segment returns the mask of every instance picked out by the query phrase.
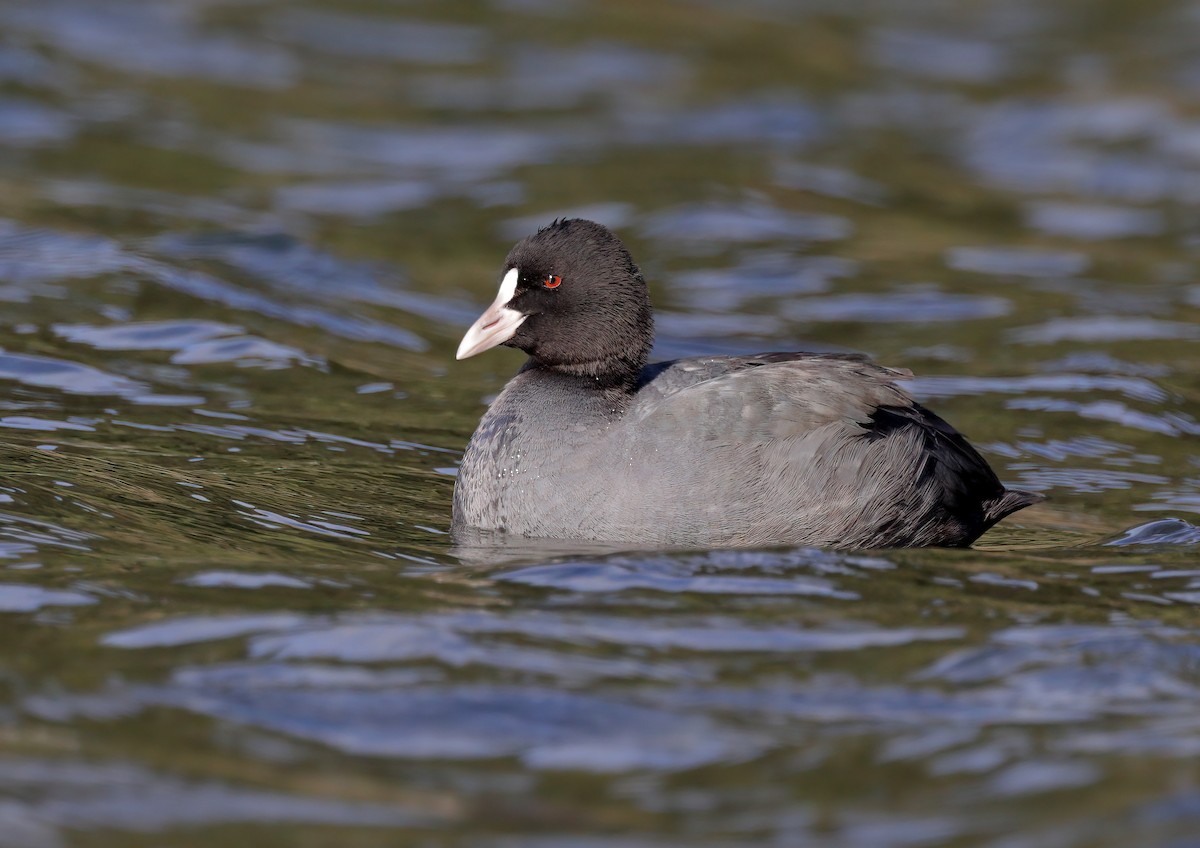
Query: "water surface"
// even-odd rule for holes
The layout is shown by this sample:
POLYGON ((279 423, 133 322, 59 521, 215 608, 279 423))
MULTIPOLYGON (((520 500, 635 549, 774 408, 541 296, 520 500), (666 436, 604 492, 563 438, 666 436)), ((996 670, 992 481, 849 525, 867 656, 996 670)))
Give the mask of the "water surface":
POLYGON ((982 3, 424 2, 51 1, 0 6, 0 767, 0 846, 264 845, 677 846, 1186 846, 1200 833, 1200 528, 1200 321, 1196 212, 1200 197, 1200 11, 1194 4, 982 3), (564 544, 457 549, 447 534, 454 470, 483 406, 521 362, 510 350, 454 363, 457 338, 493 295, 499 263, 513 240, 560 214, 586 214, 620 229, 652 283, 660 357, 773 349, 860 350, 919 375, 909 386, 979 444, 1006 482, 1050 496, 965 551, 634 551, 564 544))

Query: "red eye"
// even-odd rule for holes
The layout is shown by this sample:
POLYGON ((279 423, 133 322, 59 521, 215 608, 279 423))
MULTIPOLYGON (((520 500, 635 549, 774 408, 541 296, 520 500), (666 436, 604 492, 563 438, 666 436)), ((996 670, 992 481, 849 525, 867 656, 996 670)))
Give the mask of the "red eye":
POLYGON ((562 282, 561 276, 551 274, 546 276, 543 281, 543 286, 548 289, 554 289, 560 286, 562 282))

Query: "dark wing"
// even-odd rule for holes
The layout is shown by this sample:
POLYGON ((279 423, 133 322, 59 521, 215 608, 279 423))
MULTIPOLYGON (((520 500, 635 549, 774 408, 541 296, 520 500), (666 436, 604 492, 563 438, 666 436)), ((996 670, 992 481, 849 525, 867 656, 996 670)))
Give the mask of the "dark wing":
POLYGON ((872 417, 868 438, 885 438, 897 431, 906 428, 920 433, 926 458, 920 474, 933 479, 931 489, 940 493, 943 508, 954 514, 975 510, 982 501, 985 529, 1013 512, 1043 500, 1044 496, 1017 490, 1005 489, 987 462, 962 434, 941 418, 919 404, 913 402, 903 407, 880 407, 872 417))
POLYGON ((862 356, 777 353, 749 357, 697 358, 669 363, 645 382, 631 413, 653 431, 688 434, 688 444, 708 447, 687 458, 703 466, 706 453, 726 455, 724 460, 713 460, 714 467, 737 467, 777 481, 768 488, 776 493, 808 490, 794 500, 798 511, 813 509, 810 520, 819 525, 827 517, 814 505, 823 501, 828 515, 861 516, 862 522, 822 529, 816 536, 847 544, 861 531, 865 538, 891 540, 891 544, 968 544, 1003 516, 1038 499, 1025 493, 1007 492, 981 455, 950 425, 915 402, 895 384, 910 373, 878 366, 862 356), (783 486, 780 476, 794 481, 783 486))

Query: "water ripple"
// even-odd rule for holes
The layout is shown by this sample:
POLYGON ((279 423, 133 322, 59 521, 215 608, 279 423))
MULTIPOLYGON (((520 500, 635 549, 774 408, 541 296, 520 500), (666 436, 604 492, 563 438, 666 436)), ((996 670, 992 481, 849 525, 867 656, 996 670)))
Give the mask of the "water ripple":
POLYGON ((748 252, 735 267, 719 269, 710 268, 680 272, 672 276, 675 298, 687 306, 712 311, 731 310, 754 298, 780 298, 798 294, 813 294, 828 291, 835 279, 854 276, 859 268, 856 262, 832 256, 797 257, 788 253, 768 252, 748 252))
POLYGON ((72 343, 86 344, 101 350, 160 350, 175 351, 170 362, 181 365, 222 363, 271 368, 283 368, 295 363, 315 365, 321 362, 296 348, 242 334, 242 328, 213 321, 184 320, 154 321, 104 326, 55 324, 52 329, 59 336, 72 343))
MULTIPOLYGON (((614 617, 542 614, 520 618, 480 613, 354 620, 292 634, 255 637, 250 646, 251 657, 281 659, 336 659, 347 662, 382 662, 431 657, 455 666, 495 654, 494 636, 509 635, 583 646, 610 645, 646 648, 662 652, 679 649, 697 652, 765 651, 772 652, 830 652, 905 645, 918 642, 955 640, 965 635, 960 627, 936 627, 887 629, 858 627, 837 629, 750 627, 722 618, 709 618, 666 625, 614 617), (475 644, 467 638, 475 634, 490 637, 475 644)), ((641 667, 637 676, 646 676, 651 669, 641 667)), ((559 673, 571 671, 565 664, 559 673)), ((569 662, 581 660, 575 654, 569 662)))
POLYGON ((112 395, 125 398, 137 404, 182 406, 201 404, 205 399, 194 395, 175 395, 157 394, 147 385, 135 380, 106 372, 88 365, 50 357, 0 351, 0 379, 11 380, 30 387, 55 389, 70 394, 94 396, 112 395))
POLYGON ((0 141, 8 145, 21 146, 39 146, 67 140, 75 134, 77 122, 72 115, 36 102, 0 97, 0 141))
POLYGON ((843 239, 850 235, 852 228, 848 220, 832 216, 791 212, 756 203, 736 204, 704 204, 681 206, 655 213, 644 220, 641 229, 647 238, 693 242, 756 242, 785 239, 795 239, 821 241, 843 239))
POLYGON ((710 564, 701 559, 647 557, 629 558, 612 557, 598 562, 568 562, 531 566, 499 574, 496 579, 525 585, 579 592, 613 592, 639 589, 670 593, 689 592, 726 594, 801 595, 853 600, 859 597, 855 592, 838 589, 834 583, 825 579, 807 576, 786 578, 696 573, 710 564))
POLYGON ((320 743, 349 754, 373 757, 458 760, 515 757, 533 769, 576 770, 604 773, 637 770, 674 771, 723 762, 740 762, 758 755, 765 742, 754 733, 729 729, 704 716, 672 713, 611 698, 532 687, 470 685, 412 686, 397 690, 251 688, 237 691, 208 687, 141 687, 131 694, 146 705, 171 706, 320 743))
POLYGON ((913 322, 918 323, 952 321, 992 318, 1008 314, 1012 308, 1011 302, 1005 298, 994 296, 955 294, 932 291, 903 292, 867 294, 850 294, 801 299, 784 305, 783 311, 787 316, 799 321, 913 322))
POLYGON ((403 289, 396 284, 404 279, 400 269, 380 263, 345 260, 330 253, 321 251, 285 234, 251 235, 240 233, 211 233, 202 235, 169 233, 152 240, 153 249, 177 259, 215 259, 294 296, 297 292, 326 301, 340 303, 350 300, 399 309, 421 318, 453 324, 467 323, 477 317, 478 309, 473 305, 452 299, 403 289))
POLYGON ((34 285, 66 278, 91 276, 129 269, 133 262, 115 242, 106 238, 24 227, 12 221, 0 220, 0 279, 18 285, 34 285))
POLYGON ((1011 58, 1003 48, 994 42, 961 38, 933 32, 893 29, 874 31, 869 38, 867 50, 871 60, 878 65, 891 71, 949 81, 979 84, 997 82, 1011 71, 1011 58))
POLYGON ((485 126, 436 128, 421 126, 363 126, 291 119, 279 122, 276 130, 283 141, 277 146, 229 140, 217 148, 235 166, 258 172, 345 175, 383 167, 396 174, 437 175, 456 180, 482 179, 502 174, 517 167, 551 161, 557 152, 574 143, 560 132, 515 129, 507 126, 485 126))
POLYGON ((1033 396, 1021 398, 1014 398, 1006 403, 1007 408, 1017 410, 1031 410, 1045 412, 1071 412, 1085 419, 1107 421, 1138 430, 1172 436, 1185 435, 1200 435, 1200 424, 1183 414, 1170 412, 1158 414, 1136 410, 1118 401, 1075 402, 1063 399, 1033 396))
POLYGON ((910 384, 914 393, 924 398, 933 398, 996 393, 1023 395, 1031 391, 1068 392, 1117 392, 1130 399, 1154 403, 1162 403, 1169 399, 1169 394, 1150 380, 1133 377, 1109 377, 1066 373, 1007 378, 1000 377, 944 376, 917 377, 910 384))
POLYGON ((35 5, 16 4, 0 9, 0 19, 11 29, 28 32, 81 59, 132 73, 208 79, 231 85, 279 89, 294 83, 298 69, 295 59, 277 47, 251 42, 230 35, 208 34, 196 23, 194 7, 183 4, 157 4, 119 0, 107 3, 102 10, 80 0, 56 0, 35 5))
POLYGON ((412 83, 412 94, 417 101, 440 109, 453 108, 466 111, 493 111, 497 109, 531 111, 568 109, 598 98, 610 103, 613 108, 636 107, 650 100, 658 101, 682 86, 690 76, 687 64, 681 58, 613 42, 590 42, 563 48, 547 44, 530 45, 509 54, 506 70, 501 74, 475 77, 445 74, 422 76, 412 83), (547 66, 555 67, 554 75, 544 73, 547 66))
POLYGON ((265 614, 261 615, 180 617, 170 620, 136 627, 107 634, 101 640, 101 644, 113 647, 128 648, 167 647, 221 639, 228 639, 249 634, 295 628, 305 625, 306 620, 303 616, 288 614, 265 614))
POLYGON ((206 571, 178 581, 185 585, 208 588, 229 588, 258 589, 268 587, 309 588, 313 585, 308 581, 282 574, 271 572, 260 572, 252 573, 228 571, 206 571))
POLYGON ((343 315, 312 306, 272 299, 256 292, 246 290, 199 272, 181 270, 158 263, 144 266, 158 283, 202 300, 223 304, 231 308, 254 312, 301 326, 314 327, 341 337, 367 342, 378 342, 414 351, 426 350, 429 344, 416 334, 397 326, 351 315, 343 315))
POLYGON ((18 584, 0 584, 0 612, 32 612, 47 606, 84 606, 96 603, 96 598, 79 592, 47 589, 37 586, 18 584))
POLYGON ((1030 226, 1047 234, 1071 237, 1083 240, 1107 240, 1117 238, 1153 236, 1161 234, 1165 227, 1165 220, 1159 211, 1115 206, 1044 201, 1030 204, 1027 208, 1027 221, 1030 226))
POLYGON ((450 24, 438 24, 413 20, 399 20, 378 16, 360 16, 311 10, 287 9, 268 16, 266 23, 268 31, 276 38, 324 52, 358 58, 364 57, 411 63, 434 64, 471 64, 479 61, 485 56, 486 33, 478 27, 450 24))
POLYGON ((1200 339, 1200 327, 1186 323, 1139 317, 1111 316, 1082 316, 1054 319, 1042 324, 1013 330, 1010 337, 1015 341, 1027 344, 1054 344, 1066 341, 1095 342, 1109 343, 1145 339, 1200 339))
POLYGON ((34 836, 41 841, 21 842, 25 846, 55 846, 63 844, 54 829, 119 829, 147 834, 180 827, 198 827, 269 821, 371 827, 423 826, 446 816, 445 808, 408 809, 402 804, 371 804, 257 790, 250 787, 184 779, 122 762, 79 762, 66 759, 23 759, 9 757, 0 759, 0 786, 21 799, 3 813, 6 828, 10 827, 14 813, 20 812, 24 829, 15 833, 34 836))
POLYGON ((712 145, 763 144, 794 151, 810 146, 828 135, 828 118, 812 102, 796 95, 793 89, 746 93, 734 99, 715 105, 687 110, 665 109, 656 104, 622 110, 617 117, 623 124, 622 139, 630 143, 650 145, 712 145))
POLYGON ((1200 527, 1196 527, 1183 519, 1173 518, 1157 520, 1128 529, 1121 537, 1108 543, 1115 546, 1135 545, 1176 544, 1191 545, 1200 544, 1200 527))
POLYGON ((1088 256, 1079 252, 1024 249, 1005 247, 958 247, 946 252, 945 263, 952 268, 993 275, 1038 278, 1046 277, 1053 278, 1074 276, 1088 269, 1090 262, 1088 256))

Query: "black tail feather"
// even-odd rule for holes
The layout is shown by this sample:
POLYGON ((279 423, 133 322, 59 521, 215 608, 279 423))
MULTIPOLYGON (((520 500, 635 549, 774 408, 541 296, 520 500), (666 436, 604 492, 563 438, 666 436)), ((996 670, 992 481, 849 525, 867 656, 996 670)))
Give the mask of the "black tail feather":
POLYGON ((984 508, 984 514, 989 526, 1001 520, 1011 514, 1046 499, 1044 495, 1012 489, 1008 489, 998 498, 987 503, 984 508))

